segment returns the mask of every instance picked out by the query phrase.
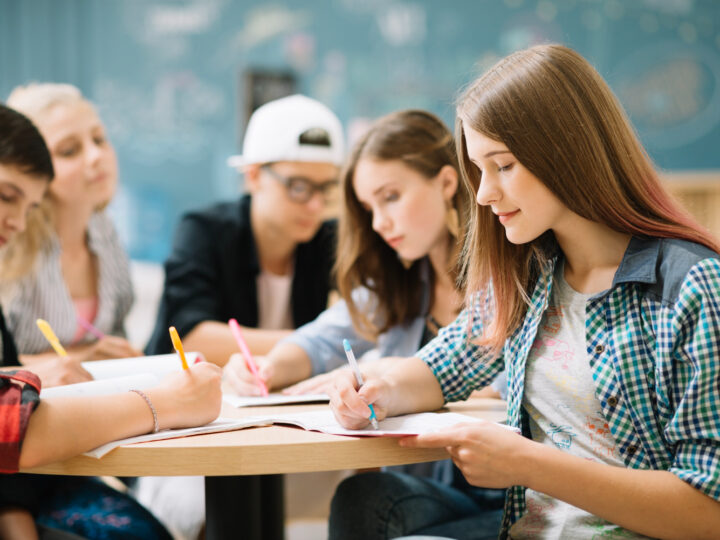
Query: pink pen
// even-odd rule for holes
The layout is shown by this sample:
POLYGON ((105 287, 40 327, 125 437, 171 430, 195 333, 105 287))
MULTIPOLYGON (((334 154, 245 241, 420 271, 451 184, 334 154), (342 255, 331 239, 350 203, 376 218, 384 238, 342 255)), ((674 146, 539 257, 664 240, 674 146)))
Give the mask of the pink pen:
POLYGON ((234 338, 245 358, 248 367, 256 379, 258 385, 261 389, 263 396, 268 396, 268 390, 266 385, 259 373, 258 367, 253 358, 248 346, 243 337, 239 323, 232 317, 228 322, 228 323, 234 338))
POLYGON ((79 316, 76 316, 76 320, 81 327, 94 336, 99 340, 104 338, 105 334, 92 325, 90 322, 79 316))

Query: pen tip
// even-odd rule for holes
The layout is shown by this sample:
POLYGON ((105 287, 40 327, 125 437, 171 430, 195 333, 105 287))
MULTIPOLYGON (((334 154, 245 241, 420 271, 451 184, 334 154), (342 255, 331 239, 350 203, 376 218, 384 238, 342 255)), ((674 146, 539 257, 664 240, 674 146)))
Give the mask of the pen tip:
POLYGON ((371 419, 371 423, 374 429, 377 430, 379 429, 379 425, 377 419, 373 418, 371 419))

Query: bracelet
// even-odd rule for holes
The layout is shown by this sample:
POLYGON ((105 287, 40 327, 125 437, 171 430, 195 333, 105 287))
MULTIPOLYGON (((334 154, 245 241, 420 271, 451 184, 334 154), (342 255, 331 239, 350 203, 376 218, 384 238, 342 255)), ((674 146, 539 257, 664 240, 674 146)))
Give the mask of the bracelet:
POLYGON ((131 389, 130 392, 134 392, 143 398, 149 407, 152 413, 154 426, 152 432, 156 434, 159 430, 159 424, 158 419, 157 412, 155 408, 150 399, 146 393, 140 390, 136 389, 131 389))

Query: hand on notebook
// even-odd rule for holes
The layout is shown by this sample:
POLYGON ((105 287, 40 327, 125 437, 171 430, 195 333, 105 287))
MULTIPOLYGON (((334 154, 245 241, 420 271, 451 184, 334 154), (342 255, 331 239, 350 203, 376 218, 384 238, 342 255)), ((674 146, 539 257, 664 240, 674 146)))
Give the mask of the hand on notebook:
POLYGON ((165 377, 159 385, 146 392, 156 408, 160 429, 192 427, 205 424, 216 419, 220 412, 222 399, 221 384, 222 370, 216 365, 205 362, 200 362, 185 370, 175 372, 165 377))
POLYGON ((358 390, 358 384, 355 376, 350 369, 341 369, 336 372, 333 386, 326 390, 330 397, 330 405, 337 421, 344 427, 348 429, 361 429, 370 423, 371 411, 367 404, 372 404, 378 421, 383 420, 387 415, 388 405, 390 397, 390 387, 383 377, 370 377, 365 380, 365 384, 358 390))
MULTIPOLYGON (((248 366, 242 353, 235 353, 230 358, 224 368, 224 379, 233 391, 239 395, 244 396, 258 396, 262 395, 262 391, 255 377, 248 366)), ((273 373, 273 365, 262 357, 255 357, 254 359, 258 367, 259 373, 263 380, 267 382, 271 377, 273 373)))
POLYGON ((40 361, 24 367, 26 369, 36 374, 41 379, 42 387, 45 388, 90 381, 94 378, 82 367, 79 359, 71 357, 58 357, 47 360, 40 361))

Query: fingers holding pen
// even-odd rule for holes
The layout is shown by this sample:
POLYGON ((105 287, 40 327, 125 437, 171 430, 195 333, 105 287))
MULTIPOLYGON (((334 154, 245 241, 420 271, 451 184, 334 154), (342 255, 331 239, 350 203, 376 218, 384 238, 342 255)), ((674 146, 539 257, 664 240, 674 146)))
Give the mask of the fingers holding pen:
POLYGON ((330 405, 339 423, 349 429, 359 429, 368 425, 371 414, 369 404, 373 404, 376 416, 379 421, 387 416, 387 410, 383 403, 383 398, 385 385, 381 379, 369 379, 358 391, 358 383, 356 378, 350 370, 339 370, 334 380, 334 384, 327 390, 330 397, 330 405))

